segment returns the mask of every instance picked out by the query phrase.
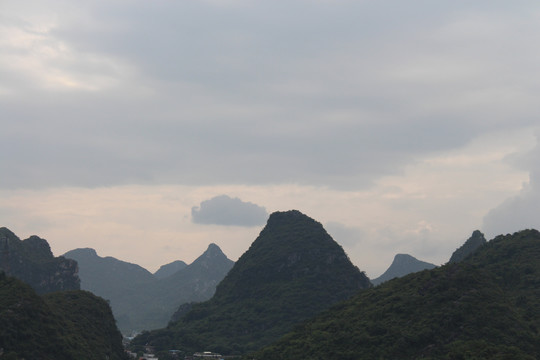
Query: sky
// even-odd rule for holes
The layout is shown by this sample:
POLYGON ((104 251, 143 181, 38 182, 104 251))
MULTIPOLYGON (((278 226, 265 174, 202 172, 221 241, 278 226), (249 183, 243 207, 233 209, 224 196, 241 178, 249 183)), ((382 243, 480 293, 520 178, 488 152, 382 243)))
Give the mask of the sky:
POLYGON ((540 5, 537 1, 319 0, 204 0, 183 1, 161 0, 2 0, 0 4, 0 223, 23 239, 35 234, 47 239, 55 256, 80 247, 94 247, 100 256, 112 256, 156 271, 160 265, 179 259, 190 263, 214 242, 234 261, 250 247, 272 212, 296 209, 320 222, 361 270, 373 279, 383 273, 398 252, 440 265, 478 228, 489 238, 527 228, 540 228, 540 124, 538 102, 540 95, 540 5))

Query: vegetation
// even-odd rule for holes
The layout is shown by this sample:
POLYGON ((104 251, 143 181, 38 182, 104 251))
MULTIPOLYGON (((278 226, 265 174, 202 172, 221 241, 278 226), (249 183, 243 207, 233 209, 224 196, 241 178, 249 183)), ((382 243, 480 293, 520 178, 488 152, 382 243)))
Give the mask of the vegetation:
POLYGON ((73 359, 124 359, 121 336, 116 327, 110 309, 105 301, 87 292, 80 291, 60 292, 40 297, 30 286, 15 278, 7 276, 0 271, 0 347, 4 354, 3 358, 47 360, 52 359, 68 360, 73 359))
MULTIPOLYGON (((69 291, 65 292, 58 292, 45 295, 44 299, 54 315, 58 317, 62 322, 62 335, 74 353, 79 354, 88 354, 87 358, 104 359, 123 359, 124 355, 124 349, 122 343, 122 336, 117 327, 110 307, 106 301, 86 291, 69 291)), ((80 358, 78 355, 72 358, 80 358)))
POLYGON ((375 288, 362 292, 294 330, 275 343, 249 357, 263 360, 282 359, 502 359, 540 359, 540 261, 540 233, 535 230, 526 230, 512 235, 497 237, 460 263, 451 263, 436 269, 424 271, 389 281, 375 288))
POLYGON ((209 301, 193 305, 178 322, 172 323, 165 329, 144 333, 131 342, 136 348, 149 343, 159 349, 179 349, 189 353, 202 350, 234 355, 255 350, 276 340, 300 322, 304 321, 334 304, 351 296, 361 289, 370 287, 369 279, 352 264, 343 250, 328 234, 319 223, 297 211, 275 213, 271 215, 266 226, 247 252, 243 254, 222 282, 218 285, 214 297, 209 301))
POLYGON ((487 243, 483 233, 482 234, 479 230, 475 230, 469 239, 459 248, 453 253, 448 263, 454 263, 459 262, 463 260, 467 257, 475 252, 487 243))
POLYGON ((33 236, 22 241, 12 232, 3 226, 0 230, 0 271, 4 271, 8 275, 16 277, 28 284, 37 292, 41 294, 51 292, 65 290, 77 290, 80 288, 79 281, 77 274, 77 264, 75 261, 61 257, 54 257, 46 240, 33 236))

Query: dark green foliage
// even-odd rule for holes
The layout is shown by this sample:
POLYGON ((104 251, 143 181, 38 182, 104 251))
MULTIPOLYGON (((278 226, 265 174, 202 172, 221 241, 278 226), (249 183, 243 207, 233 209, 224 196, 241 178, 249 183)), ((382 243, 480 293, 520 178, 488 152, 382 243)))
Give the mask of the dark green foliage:
POLYGON ((453 263, 462 261, 468 256, 472 254, 487 243, 483 233, 482 234, 479 230, 475 230, 469 239, 467 239, 465 243, 453 253, 448 263, 453 263))
POLYGON ((5 353, 4 357, 18 359, 22 358, 40 360, 57 359, 61 360, 82 359, 102 359, 106 358, 119 360, 124 358, 121 336, 116 328, 110 309, 105 301, 86 292, 78 291, 62 292, 46 295, 44 299, 38 295, 28 285, 13 277, 7 277, 4 273, 0 273, 0 347, 5 353))
POLYGON ((3 226, 0 230, 0 271, 4 271, 8 275, 16 277, 28 284, 37 292, 41 294, 51 292, 65 290, 77 290, 80 288, 79 281, 77 274, 77 264, 75 261, 61 257, 54 257, 46 240, 34 236, 22 241, 13 233, 8 229, 3 226))
POLYGON ((211 244, 205 252, 191 264, 183 267, 173 274, 159 279, 142 267, 110 257, 101 257, 92 249, 78 249, 67 252, 65 256, 77 260, 80 269, 81 287, 110 301, 111 306, 119 327, 123 332, 128 334, 135 330, 148 330, 166 326, 176 309, 182 304, 187 302, 208 300, 214 293, 217 285, 227 273, 234 263, 225 256, 217 245, 211 244))
POLYGON ((181 305, 180 306, 172 316, 170 321, 172 323, 176 322, 186 315, 187 313, 191 311, 195 303, 196 302, 188 302, 190 303, 185 303, 181 305))
POLYGON ((257 359, 484 359, 540 359, 540 260, 540 233, 535 230, 526 230, 513 235, 497 237, 461 263, 448 264, 440 268, 409 275, 403 278, 391 280, 377 287, 361 293, 293 331, 274 344, 256 353, 253 357, 257 359))
MULTIPOLYGON (((61 322, 53 316, 45 302, 32 290, 30 286, 12 277, 8 277, 0 271, 0 346, 6 354, 12 352, 20 356, 35 359, 51 359, 59 354, 64 345, 60 334, 61 322)), ((66 356, 58 358, 66 359, 66 356)))
MULTIPOLYGON (((88 354, 87 359, 102 359, 106 358, 111 360, 124 358, 124 351, 122 343, 122 335, 117 329, 111 309, 106 301, 86 291, 69 291, 67 292, 58 292, 45 295, 44 298, 52 312, 61 319, 63 324, 62 333, 63 337, 72 349, 74 353, 81 354, 88 354)), ((73 358, 81 358, 77 356, 73 358)))
POLYGON ((247 252, 243 254, 222 282, 218 285, 214 297, 207 302, 196 304, 177 322, 164 329, 143 334, 134 340, 133 345, 151 344, 160 349, 178 349, 191 353, 202 350, 234 355, 257 349, 277 339, 299 323, 326 309, 333 304, 346 299, 360 290, 371 286, 367 277, 352 264, 343 250, 327 233, 319 223, 297 211, 275 213, 271 215, 266 226, 247 252))

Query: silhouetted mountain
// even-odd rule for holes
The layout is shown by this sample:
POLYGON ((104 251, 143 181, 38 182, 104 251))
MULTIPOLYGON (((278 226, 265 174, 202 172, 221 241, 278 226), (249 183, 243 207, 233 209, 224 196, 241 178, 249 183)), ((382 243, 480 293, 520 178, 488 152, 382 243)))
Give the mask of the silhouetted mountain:
POLYGON ((162 279, 172 275, 177 272, 185 268, 187 265, 184 261, 178 260, 175 261, 161 266, 154 274, 155 278, 162 279))
POLYGON ((409 274, 427 269, 432 269, 436 267, 436 265, 427 262, 421 261, 408 254, 397 254, 389 268, 380 276, 372 280, 371 281, 373 285, 378 285, 383 282, 390 280, 394 278, 401 277, 409 274))
POLYGON ((34 235, 22 241, 12 232, 3 226, 0 230, 0 271, 4 271, 8 275, 13 276, 23 281, 28 284, 37 292, 41 294, 51 292, 65 290, 74 290, 80 288, 79 281, 77 274, 77 264, 75 261, 61 257, 54 257, 46 240, 34 235))
POLYGON ((119 327, 123 331, 131 331, 131 325, 135 326, 145 319, 145 308, 151 299, 146 289, 156 280, 152 274, 138 265, 122 261, 112 257, 100 257, 94 249, 85 248, 70 251, 64 254, 65 257, 76 260, 79 265, 79 276, 81 280, 81 289, 89 291, 110 301, 111 306, 119 327))
POLYGON ((155 280, 154 276, 150 272, 138 265, 119 260, 113 257, 102 257, 98 256, 95 250, 90 248, 80 248, 64 253, 64 257, 76 260, 79 265, 79 275, 81 279, 81 287, 94 293, 103 292, 115 294, 119 293, 123 294, 130 289, 135 287, 137 288, 155 280))
POLYGON ((512 235, 499 236, 478 249, 473 255, 458 263, 450 263, 432 270, 420 272, 387 282, 361 293, 304 324, 275 343, 250 357, 262 360, 285 359, 510 359, 540 359, 540 233, 535 230, 526 230, 512 235))
POLYGON ((466 241, 461 247, 454 251, 448 263, 455 263, 461 261, 476 251, 481 247, 487 243, 483 233, 482 234, 479 230, 475 230, 472 234, 470 238, 466 240, 466 241))
POLYGON ((172 323, 165 329, 144 333, 132 341, 135 348, 147 343, 162 349, 180 349, 188 353, 198 350, 207 350, 230 354, 237 354, 256 349, 275 340, 301 322, 360 291, 371 286, 368 278, 353 265, 341 247, 330 236, 318 222, 297 211, 273 213, 261 233, 218 286, 211 300, 193 305, 178 322, 172 323))
POLYGON ((167 310, 168 315, 162 326, 166 325, 172 315, 182 303, 206 301, 214 295, 217 286, 227 274, 235 263, 227 257, 216 244, 210 244, 205 252, 194 261, 183 269, 168 277, 157 282, 153 288, 154 292, 163 298, 164 307, 168 305, 167 310))
POLYGON ((119 360, 125 358, 122 342, 122 337, 116 326, 110 308, 104 300, 84 291, 65 291, 48 294, 41 297, 28 285, 13 277, 8 277, 0 271, 0 358, 5 359, 68 360, 77 359, 104 359, 119 360))
POLYGON ((67 252, 64 256, 77 260, 79 264, 79 273, 82 289, 87 290, 110 301, 111 306, 119 327, 125 333, 144 329, 149 330, 165 326, 179 305, 187 302, 208 300, 214 293, 216 286, 227 273, 234 263, 223 254, 217 245, 211 244, 203 254, 191 264, 164 279, 159 279, 142 267, 110 257, 101 257, 92 249, 78 249, 67 252))

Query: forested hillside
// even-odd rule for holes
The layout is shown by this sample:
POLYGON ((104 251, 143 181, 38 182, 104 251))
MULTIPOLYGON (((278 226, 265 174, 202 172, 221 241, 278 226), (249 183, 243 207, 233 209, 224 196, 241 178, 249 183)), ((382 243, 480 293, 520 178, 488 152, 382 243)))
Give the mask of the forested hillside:
POLYGON ((459 263, 451 263, 436 269, 424 271, 389 281, 375 288, 363 292, 293 331, 274 344, 253 355, 256 359, 403 359, 540 359, 540 233, 535 230, 526 230, 510 235, 497 237, 480 248, 476 253, 459 263))
POLYGON ((104 300, 84 291, 73 291, 61 292, 40 296, 28 285, 13 277, 9 277, 0 271, 0 348, 3 353, 2 359, 64 360, 80 359, 99 360, 104 359, 119 360, 125 358, 121 335, 117 329, 110 308, 104 300))
POLYGON ((352 264, 343 250, 330 236, 318 222, 297 211, 276 212, 271 215, 266 226, 248 250, 240 258, 225 278, 218 286, 214 297, 206 302, 194 305, 178 322, 170 324, 167 328, 142 334, 132 342, 135 347, 150 344, 159 349, 179 349, 188 354, 198 351, 208 350, 228 354, 240 354, 255 350, 276 340, 299 323, 358 292, 371 286, 369 279, 352 264))
POLYGON ((23 281, 28 284, 36 291, 41 294, 49 292, 65 290, 78 290, 80 287, 80 282, 77 273, 78 270, 76 261, 62 257, 54 257, 47 241, 37 236, 32 236, 24 240, 20 240, 15 234, 5 227, 0 227, 0 271, 4 271, 8 275, 13 276, 23 281))

